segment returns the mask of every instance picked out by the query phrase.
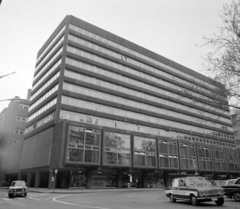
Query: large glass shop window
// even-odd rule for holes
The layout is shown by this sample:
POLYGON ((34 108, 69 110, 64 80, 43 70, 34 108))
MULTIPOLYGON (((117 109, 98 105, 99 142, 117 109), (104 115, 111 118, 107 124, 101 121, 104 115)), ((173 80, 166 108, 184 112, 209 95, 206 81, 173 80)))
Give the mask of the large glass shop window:
POLYGON ((123 134, 111 132, 104 132, 104 151, 103 164, 108 165, 116 165, 129 166, 131 165, 131 161, 130 146, 131 148, 130 141, 130 135, 123 134))
POLYGON ((181 170, 182 169, 198 170, 197 169, 198 164, 197 166, 196 154, 195 145, 187 144, 183 143, 179 143, 180 155, 181 170))
POLYGON ((67 157, 67 161, 79 163, 95 163, 93 164, 99 163, 99 159, 100 153, 99 154, 100 148, 100 133, 102 133, 98 130, 92 129, 88 129, 71 125, 68 130, 68 140, 67 157))
POLYGON ((96 188, 117 187, 117 175, 116 171, 100 171, 95 170, 91 171, 91 188, 96 188))
POLYGON ((177 142, 170 141, 164 140, 158 140, 159 152, 159 167, 162 168, 171 168, 175 169, 179 167, 178 162, 178 155, 177 142))
POLYGON ((214 166, 216 171, 227 171, 228 169, 227 165, 226 154, 224 149, 217 148, 213 148, 214 158, 214 166))
POLYGON ((227 154, 229 169, 229 171, 239 171, 239 164, 237 152, 229 149, 227 149, 227 154))
POLYGON ((198 153, 199 169, 202 170, 213 170, 213 164, 211 148, 204 146, 199 146, 197 147, 198 153))
POLYGON ((134 164, 135 166, 148 167, 156 167, 156 156, 157 158, 156 149, 156 141, 155 139, 147 138, 142 137, 134 136, 134 164))

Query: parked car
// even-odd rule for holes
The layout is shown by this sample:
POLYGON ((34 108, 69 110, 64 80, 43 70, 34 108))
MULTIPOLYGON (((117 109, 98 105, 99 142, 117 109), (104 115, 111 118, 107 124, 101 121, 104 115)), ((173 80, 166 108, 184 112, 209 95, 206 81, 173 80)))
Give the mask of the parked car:
POLYGON ((218 186, 217 183, 213 180, 209 180, 212 185, 214 186, 218 186))
POLYGON ((217 186, 225 186, 227 181, 228 180, 214 180, 217 186))
POLYGON ((218 186, 213 185, 203 177, 199 176, 184 176, 186 177, 181 177, 173 179, 171 186, 165 189, 166 196, 169 197, 171 202, 176 202, 176 200, 186 200, 190 201, 192 205, 197 205, 201 202, 204 202, 215 201, 216 204, 220 206, 224 204, 224 197, 223 197, 225 192, 223 188, 218 186))
POLYGON ((231 179, 227 180, 225 185, 223 186, 228 185, 233 185, 236 181, 238 179, 231 179))
POLYGON ((25 181, 21 181, 19 180, 17 181, 13 181, 10 186, 9 189, 8 194, 9 198, 11 198, 15 196, 19 196, 26 197, 27 195, 27 191, 28 189, 25 181))
POLYGON ((236 201, 239 202, 240 202, 240 178, 239 178, 233 183, 235 184, 222 186, 225 190, 225 193, 227 197, 232 198, 236 201))
POLYGON ((1 181, 0 184, 0 186, 4 187, 9 186, 9 183, 6 181, 1 181))

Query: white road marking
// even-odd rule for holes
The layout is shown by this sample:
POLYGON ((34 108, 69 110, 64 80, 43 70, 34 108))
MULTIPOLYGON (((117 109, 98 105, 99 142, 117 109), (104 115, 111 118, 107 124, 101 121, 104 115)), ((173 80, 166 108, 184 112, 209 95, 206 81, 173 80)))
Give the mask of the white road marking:
POLYGON ((9 201, 13 201, 11 199, 5 198, 1 198, 4 200, 9 201))
POLYGON ((57 200, 57 198, 59 198, 68 196, 70 195, 64 195, 60 196, 53 198, 53 201, 64 204, 69 205, 77 206, 82 207, 88 208, 103 209, 109 209, 111 208, 106 208, 93 206, 85 205, 81 205, 70 203, 57 200))
POLYGON ((133 198, 135 197, 131 195, 130 195, 127 196, 133 198))
POLYGON ((29 195, 28 194, 28 198, 31 199, 35 200, 40 201, 40 199, 34 198, 29 195))
POLYGON ((224 204, 225 206, 236 207, 240 208, 240 206, 230 205, 224 204))

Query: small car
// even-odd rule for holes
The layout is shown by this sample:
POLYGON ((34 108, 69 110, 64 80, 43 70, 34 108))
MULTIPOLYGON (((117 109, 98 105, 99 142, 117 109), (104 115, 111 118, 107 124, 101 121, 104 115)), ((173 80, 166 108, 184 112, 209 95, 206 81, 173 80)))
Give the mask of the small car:
POLYGON ((17 180, 18 181, 13 181, 10 186, 9 189, 8 194, 9 198, 11 198, 15 196, 19 196, 26 197, 27 195, 27 193, 28 189, 25 181, 17 180))
POLYGON ((231 198, 233 198, 235 201, 240 202, 240 178, 237 178, 234 182, 233 184, 227 185, 222 186, 223 189, 224 187, 226 197, 231 198))
POLYGON ((6 181, 1 181, 0 184, 0 186, 4 187, 9 186, 8 182, 6 181))
POLYGON ((238 179, 231 179, 227 180, 225 185, 223 186, 232 185, 236 182, 236 180, 238 179))
POLYGON ((215 201, 216 204, 220 206, 224 204, 224 197, 225 192, 223 188, 218 186, 213 185, 203 177, 193 175, 195 176, 187 176, 176 178, 173 179, 171 186, 166 188, 165 191, 166 196, 170 198, 170 201, 174 203, 177 200, 186 200, 190 201, 192 205, 197 206, 201 202, 206 202, 215 201))

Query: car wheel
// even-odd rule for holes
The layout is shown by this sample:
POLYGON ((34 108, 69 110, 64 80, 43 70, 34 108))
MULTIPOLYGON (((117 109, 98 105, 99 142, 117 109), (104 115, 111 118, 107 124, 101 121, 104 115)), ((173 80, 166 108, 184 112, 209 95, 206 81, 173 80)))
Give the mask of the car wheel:
POLYGON ((174 194, 170 194, 170 195, 169 199, 170 197, 170 202, 175 203, 176 201, 176 200, 173 195, 174 194))
POLYGON ((8 197, 10 198, 14 197, 10 194, 8 194, 8 197))
POLYGON ((240 202, 240 192, 234 192, 232 196, 233 197, 235 201, 240 202))
POLYGON ((24 197, 28 196, 27 195, 27 193, 25 193, 24 197))
POLYGON ((195 206, 199 205, 199 200, 195 197, 197 196, 193 195, 190 197, 191 204, 195 206))
POLYGON ((220 206, 224 204, 224 198, 218 198, 218 200, 214 202, 218 205, 219 206, 220 206))

